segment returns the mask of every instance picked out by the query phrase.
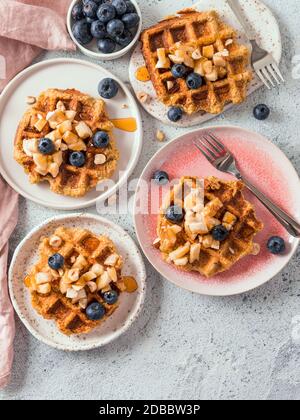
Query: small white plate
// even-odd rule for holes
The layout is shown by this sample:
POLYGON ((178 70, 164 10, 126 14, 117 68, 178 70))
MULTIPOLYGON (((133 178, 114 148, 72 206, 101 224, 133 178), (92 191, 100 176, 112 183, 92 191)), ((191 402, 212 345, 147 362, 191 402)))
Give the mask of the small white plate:
MULTIPOLYGON (((264 5, 260 0, 239 0, 240 5, 255 33, 260 45, 268 51, 272 53, 276 61, 280 63, 282 52, 282 45, 280 31, 277 20, 269 8, 264 5)), ((153 99, 148 103, 140 103, 148 113, 165 124, 180 127, 190 127, 201 124, 216 117, 214 114, 206 114, 202 115, 198 113, 191 116, 184 115, 182 119, 177 123, 173 123, 167 118, 168 107, 155 98, 157 96, 151 81, 145 83, 137 80, 135 74, 139 67, 145 66, 145 62, 141 50, 140 42, 136 47, 132 55, 129 68, 129 75, 131 84, 136 94, 141 91, 149 94, 153 99)), ((247 46, 251 49, 251 45, 248 41, 239 22, 236 19, 226 1, 227 0, 204 0, 192 6, 196 8, 200 11, 211 10, 216 10, 224 21, 237 30, 239 34, 239 42, 247 46)), ((153 23, 158 22, 166 15, 165 10, 168 9, 168 16, 178 11, 178 5, 172 0, 165 0, 163 9, 158 11, 158 15, 153 18, 153 23)), ((255 76, 249 88, 248 96, 262 86, 261 81, 255 76)), ((191 7, 190 1, 185 0, 181 2, 181 10, 185 7, 191 7)), ((230 104, 225 107, 225 111, 234 105, 230 104)))
POLYGON ((48 220, 28 234, 15 251, 9 270, 9 289, 13 305, 21 320, 34 337, 52 347, 67 351, 77 351, 88 350, 108 344, 129 329, 138 316, 144 303, 146 288, 146 272, 142 257, 136 245, 129 235, 119 226, 101 217, 89 214, 71 214, 67 216, 59 216, 48 220), (122 293, 120 297, 120 306, 108 320, 87 335, 67 337, 59 331, 54 321, 44 319, 32 308, 30 300, 30 293, 23 283, 24 277, 29 270, 36 262, 38 258, 38 247, 41 237, 50 234, 61 225, 68 227, 80 227, 91 230, 97 234, 103 234, 111 238, 124 259, 124 275, 131 275, 135 277, 139 286, 138 291, 132 294, 122 293))
MULTIPOLYGON (((143 251, 150 262, 159 273, 175 285, 199 294, 215 296, 227 296, 243 293, 262 285, 278 274, 288 263, 296 251, 299 244, 300 239, 291 237, 286 231, 268 211, 249 191, 245 189, 245 196, 255 207, 258 218, 264 222, 264 229, 255 238, 255 242, 261 246, 261 253, 257 256, 247 256, 235 264, 231 269, 212 278, 208 279, 197 273, 190 273, 181 271, 161 259, 160 252, 153 247, 153 242, 156 238, 157 216, 159 209, 160 196, 165 192, 159 186, 152 187, 150 183, 154 172, 161 169, 168 173, 171 181, 186 176, 197 176, 203 178, 209 176, 214 176, 224 179, 234 179, 230 175, 217 171, 195 147, 192 142, 203 135, 205 128, 201 128, 185 134, 166 144, 148 163, 142 174, 137 187, 137 192, 135 200, 135 214, 134 219, 137 236, 143 251), (278 256, 272 255, 267 249, 267 241, 272 236, 280 236, 285 239, 287 247, 285 254, 278 256)), ((291 163, 280 149, 260 134, 238 127, 227 126, 209 127, 219 136, 228 148, 234 153, 242 173, 263 192, 286 211, 300 221, 300 197, 298 193, 300 186, 299 178, 291 163)))
POLYGON ((78 0, 73 0, 70 6, 67 17, 67 26, 69 34, 73 41, 83 54, 95 59, 99 59, 105 61, 118 59, 128 53, 134 46, 138 40, 142 29, 142 14, 138 4, 135 0, 131 0, 132 4, 133 3, 140 18, 140 20, 136 35, 130 44, 123 48, 121 48, 110 54, 105 54, 100 52, 97 47, 96 41, 94 40, 89 44, 85 46, 81 45, 76 39, 73 34, 72 29, 73 22, 72 15, 72 10, 75 4, 80 2, 78 0))
POLYGON ((97 200, 103 201, 115 193, 131 174, 137 163, 141 152, 143 131, 139 109, 131 93, 123 83, 109 72, 101 67, 87 61, 63 58, 45 61, 30 67, 13 79, 3 92, 0 98, 0 172, 7 182, 18 192, 23 196, 46 207, 64 210, 72 210, 86 208, 95 204, 97 200), (111 119, 132 117, 136 119, 138 129, 132 133, 115 129, 114 133, 120 154, 120 158, 117 169, 113 177, 114 185, 105 190, 98 187, 99 191, 95 189, 89 192, 86 196, 79 198, 60 196, 51 191, 48 183, 34 185, 30 184, 29 180, 23 169, 13 158, 15 134, 19 123, 27 107, 26 102, 26 96, 38 96, 41 92, 50 88, 57 88, 62 89, 75 88, 94 97, 99 97, 98 84, 104 77, 110 77, 116 80, 120 87, 118 95, 114 98, 106 101, 108 113, 111 119), (126 109, 121 107, 126 104, 126 109))

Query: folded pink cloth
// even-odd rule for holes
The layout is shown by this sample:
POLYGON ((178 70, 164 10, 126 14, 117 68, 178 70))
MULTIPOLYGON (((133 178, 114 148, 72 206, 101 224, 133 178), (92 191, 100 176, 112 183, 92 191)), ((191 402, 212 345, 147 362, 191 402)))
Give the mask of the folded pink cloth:
POLYGON ((13 343, 15 330, 13 309, 8 295, 7 282, 7 268, 8 242, 9 238, 17 223, 18 215, 18 194, 9 187, 0 176, 0 219, 1 223, 0 236, 0 388, 6 386, 9 379, 13 357, 13 343))
POLYGON ((66 16, 71 0, 0 0, 0 91, 4 88, 7 83, 19 72, 32 62, 34 58, 40 54, 42 50, 73 50, 77 49, 68 34, 66 27, 66 16))

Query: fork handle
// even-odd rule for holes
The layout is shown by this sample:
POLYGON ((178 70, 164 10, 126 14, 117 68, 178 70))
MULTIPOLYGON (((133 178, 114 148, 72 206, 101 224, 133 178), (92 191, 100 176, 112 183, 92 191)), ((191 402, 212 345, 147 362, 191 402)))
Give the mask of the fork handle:
POLYGON ((232 11, 235 15, 237 19, 242 26, 249 40, 251 41, 255 40, 255 36, 253 31, 250 25, 247 21, 240 7, 237 3, 237 0, 227 0, 227 2, 230 7, 232 11))
POLYGON ((300 225, 297 221, 292 218, 284 211, 273 202, 269 199, 259 190, 250 182, 241 175, 238 178, 243 181, 243 182, 247 187, 260 201, 273 215, 284 227, 293 237, 300 238, 300 225))

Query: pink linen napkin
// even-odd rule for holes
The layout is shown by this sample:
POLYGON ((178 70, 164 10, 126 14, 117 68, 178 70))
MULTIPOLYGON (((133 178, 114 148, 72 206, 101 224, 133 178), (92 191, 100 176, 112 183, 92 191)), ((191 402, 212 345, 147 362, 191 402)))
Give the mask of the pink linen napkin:
POLYGON ((0 388, 6 386, 9 380, 13 357, 13 343, 15 330, 13 309, 8 295, 7 280, 7 268, 8 242, 9 238, 17 223, 18 215, 18 194, 7 185, 0 175, 0 220, 1 224, 0 237, 0 388))
POLYGON ((0 92, 5 86, 14 76, 28 65, 40 54, 42 50, 73 50, 77 49, 68 34, 66 27, 66 16, 71 0, 0 0, 0 92))

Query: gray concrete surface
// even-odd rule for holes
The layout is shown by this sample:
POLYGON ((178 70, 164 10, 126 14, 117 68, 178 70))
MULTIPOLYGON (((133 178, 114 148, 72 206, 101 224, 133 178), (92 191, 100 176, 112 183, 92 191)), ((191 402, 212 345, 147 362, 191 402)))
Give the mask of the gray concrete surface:
MULTIPOLYGON (((15 345, 15 359, 11 383, 7 389, 0 393, 0 399, 181 399, 300 399, 300 343, 294 341, 292 323, 300 313, 300 250, 286 269, 269 283, 250 293, 232 298, 212 298, 195 295, 176 288, 164 280, 147 264, 149 290, 143 314, 129 332, 114 343, 98 350, 79 354, 69 354, 54 350, 36 341, 18 320, 15 345)), ((235 124, 263 133, 282 149, 300 172, 299 114, 300 104, 300 81, 292 78, 292 57, 300 52, 299 18, 299 0, 266 0, 267 4, 272 8, 279 20, 282 32, 284 51, 282 70, 288 82, 281 89, 272 91, 260 90, 236 110, 231 110, 212 122, 219 124, 235 124), (264 123, 256 121, 252 116, 253 105, 263 101, 272 107, 271 117, 264 123)), ((11 252, 31 228, 45 219, 59 213, 20 199, 21 217, 11 241, 11 252)), ((155 131, 162 126, 143 112, 145 137, 142 156, 134 174, 137 178, 148 160, 162 145, 155 141, 155 131)), ((141 0, 146 23, 154 22, 156 13, 162 14, 163 0, 141 0)), ((124 80, 128 81, 127 72, 128 56, 120 60, 117 70, 113 63, 103 63, 105 67, 113 71, 124 80)), ((113 219, 135 236, 131 218, 112 216, 113 219)), ((164 128, 169 139, 178 134, 180 130, 164 128)), ((47 53, 39 59, 66 55, 47 53)), ((70 57, 81 57, 80 54, 69 54, 70 57)), ((180 0, 175 3, 188 3, 180 0)))

